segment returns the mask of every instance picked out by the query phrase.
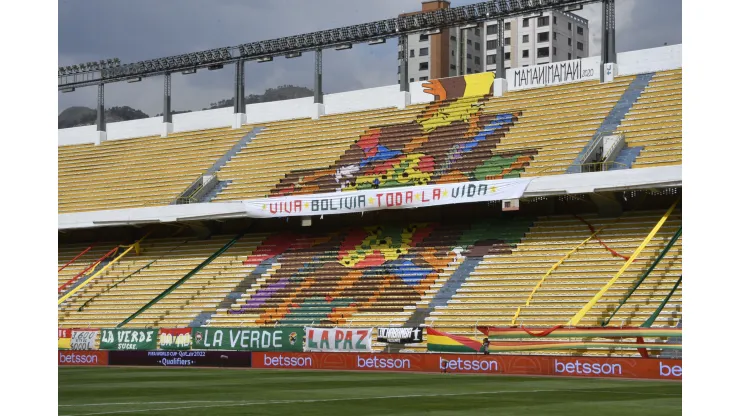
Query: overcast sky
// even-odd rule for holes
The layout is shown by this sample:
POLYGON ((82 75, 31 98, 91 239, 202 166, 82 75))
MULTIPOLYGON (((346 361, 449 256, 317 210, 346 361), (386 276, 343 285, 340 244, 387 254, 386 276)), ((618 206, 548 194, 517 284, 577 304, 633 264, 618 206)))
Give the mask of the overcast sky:
MULTIPOLYGON (((256 41, 367 22, 396 16, 400 13, 420 10, 422 0, 126 0, 59 0, 59 66, 116 57, 125 63, 256 41)), ((617 52, 681 43, 681 0, 617 0, 617 52)), ((360 45, 345 51, 324 50, 324 92, 329 93, 396 84, 397 66, 396 41, 383 45, 360 45)), ((218 100, 232 97, 234 77, 232 65, 218 71, 202 71, 193 75, 172 74, 172 110, 199 110, 218 100)), ((251 62, 246 65, 246 93, 261 93, 267 88, 286 84, 313 87, 313 53, 307 53, 297 59, 276 58, 272 63, 259 64, 251 62)), ((114 84, 106 86, 105 107, 127 105, 140 109, 152 116, 161 112, 162 77, 157 77, 133 84, 114 84)), ((600 55, 601 6, 598 2, 576 13, 589 19, 591 55, 600 55)), ((74 105, 95 106, 96 88, 88 87, 71 93, 59 94, 59 111, 74 105)), ((452 0, 452 7, 474 3, 478 0, 452 0)))

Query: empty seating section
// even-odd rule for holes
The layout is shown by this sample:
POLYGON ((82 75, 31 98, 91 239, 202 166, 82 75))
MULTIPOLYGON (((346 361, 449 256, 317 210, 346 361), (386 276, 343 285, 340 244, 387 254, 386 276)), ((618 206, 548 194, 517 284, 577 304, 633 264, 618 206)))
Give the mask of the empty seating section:
MULTIPOLYGON (((242 326, 265 325, 349 325, 359 314, 356 325, 385 325, 391 320, 400 321, 405 319, 443 269, 451 263, 455 256, 453 250, 460 229, 426 224, 411 224, 403 226, 383 226, 342 230, 338 232, 300 237, 285 236, 267 242, 273 249, 262 247, 257 251, 271 252, 271 256, 278 255, 276 262, 246 294, 229 308, 219 310, 210 322, 211 326, 228 325, 242 326), (285 240, 295 241, 288 245, 285 240)), ((258 256, 255 262, 268 258, 258 256)))
POLYGON ((494 114, 504 111, 520 110, 522 114, 495 150, 514 152, 518 149, 536 149, 536 155, 521 176, 538 176, 564 174, 566 170, 573 162, 579 153, 594 135, 601 124, 634 78, 634 76, 616 77, 615 82, 602 84, 597 81, 593 81, 510 92, 501 97, 494 97, 485 102, 484 113, 494 114))
MULTIPOLYGON (((619 271, 664 213, 659 211, 637 211, 614 218, 592 215, 530 218, 518 216, 442 224, 426 223, 386 225, 265 234, 246 234, 212 262, 126 325, 132 327, 322 325, 363 327, 401 326, 408 323, 417 309, 430 311, 425 321, 417 321, 448 333, 482 338, 475 325, 543 327, 565 324, 619 271), (482 259, 463 280, 450 279, 467 259, 482 259), (590 226, 599 232, 569 256, 536 287, 551 267, 592 235, 590 226)), ((143 240, 141 255, 130 254, 61 305, 58 316, 60 327, 111 327, 119 324, 228 243, 234 236, 220 236, 205 240, 178 238, 143 240)), ((681 238, 611 320, 611 326, 639 326, 653 313, 682 274, 681 238)), ((681 213, 677 209, 627 270, 579 324, 598 327, 611 313, 651 264, 681 225, 681 213)), ((681 292, 680 285, 653 325, 674 327, 681 318, 681 292)), ((80 244, 60 246, 59 265, 63 265, 86 247, 80 244)), ((78 267, 97 258, 110 244, 101 244, 86 254, 78 267)), ((425 351, 425 343, 403 347, 408 351, 425 351)), ((603 351, 595 353, 633 355, 634 351, 603 351)))
POLYGON ((646 88, 623 120, 618 130, 625 133, 626 145, 632 147, 644 147, 631 167, 635 168, 674 165, 682 164, 682 69, 660 72, 654 75, 646 88))
MULTIPOLYGON (((608 84, 591 81, 509 92, 502 97, 475 95, 409 106, 402 110, 391 108, 324 116, 317 120, 299 119, 271 122, 220 170, 218 179, 229 182, 213 201, 245 199, 285 194, 299 194, 447 182, 563 174, 592 137, 636 76, 623 76, 608 84)), ((91 144, 59 146, 59 211, 63 213, 106 209, 167 205, 252 128, 247 126, 236 130, 225 128, 179 133, 166 138, 149 137, 105 142, 97 147, 91 144)), ((661 166, 681 163, 681 69, 657 72, 622 121, 618 130, 625 133, 628 147, 643 147, 633 167, 661 166)))
MULTIPOLYGON (((232 239, 234 236, 222 236, 206 240, 166 239, 143 240, 141 256, 130 253, 103 274, 62 304, 58 316, 60 327, 116 326, 172 285, 232 239)), ((246 235, 227 251, 174 291, 132 321, 127 326, 187 326, 199 312, 215 307, 237 284, 242 273, 249 273, 249 268, 241 265, 241 258, 249 255, 262 239, 262 235, 246 235)))
POLYGON ((409 122, 417 114, 421 106, 411 106, 404 110, 384 109, 324 116, 317 120, 303 119, 276 122, 267 124, 265 130, 259 134, 221 170, 220 179, 232 181, 213 201, 255 198, 268 196, 271 190, 289 171, 297 170, 325 169, 332 163, 371 126, 389 123, 409 122))
POLYGON ((100 242, 96 244, 87 243, 81 244, 71 244, 59 247, 58 258, 58 269, 68 265, 58 272, 58 287, 60 287, 87 269, 94 263, 112 249, 116 247, 118 243, 108 242, 100 242), (92 247, 83 254, 79 255, 92 246, 92 247), (72 264, 66 265, 73 260, 72 264))
MULTIPOLYGON (((616 274, 626 261, 623 257, 615 256, 608 248, 622 256, 629 257, 648 235, 663 213, 659 212, 637 212, 614 218, 584 217, 596 230, 605 227, 595 238, 590 240, 553 271, 534 294, 529 305, 524 306, 536 285, 553 265, 592 234, 591 230, 581 221, 571 216, 539 218, 519 245, 508 255, 486 256, 447 305, 432 312, 426 323, 437 329, 462 335, 482 337, 475 329, 476 324, 508 326, 521 308, 514 325, 550 327, 565 324, 616 274)), ((668 294, 681 275, 681 238, 677 242, 611 321, 610 325, 639 326, 651 315, 668 294)), ((658 233, 650 242, 635 261, 582 320, 578 325, 597 326, 610 314, 665 246, 681 224, 681 213, 674 211, 658 233)), ((680 286, 654 324, 658 326, 675 326, 681 316, 681 292, 680 286)))
POLYGON ((104 142, 97 146, 90 144, 64 146, 58 147, 58 208, 60 213, 149 206, 167 205, 210 167, 247 133, 251 128, 234 129, 224 128, 175 134, 165 138, 149 137, 104 142))

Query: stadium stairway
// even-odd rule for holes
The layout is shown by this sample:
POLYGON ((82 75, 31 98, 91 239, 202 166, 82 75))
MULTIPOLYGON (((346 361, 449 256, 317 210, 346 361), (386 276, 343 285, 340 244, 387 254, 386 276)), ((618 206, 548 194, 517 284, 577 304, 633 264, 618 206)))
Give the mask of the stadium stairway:
MULTIPOLYGON (((581 171, 578 165, 586 156, 586 153, 594 141, 600 139, 600 136, 613 133, 620 125, 622 121, 645 89, 655 74, 656 73, 648 73, 638 75, 634 78, 622 95, 610 111, 594 134, 592 138, 578 155, 571 166, 568 168, 567 173, 577 173, 581 171)), ((626 152, 623 156, 623 160, 629 161, 629 157, 634 152, 626 152)), ((632 162, 630 160, 630 167, 632 162)))
POLYGON ((626 145, 630 147, 643 146, 642 150, 637 156, 633 164, 633 168, 676 165, 680 165, 682 161, 682 69, 667 71, 662 71, 655 74, 645 89, 620 124, 618 131, 624 133, 626 145))

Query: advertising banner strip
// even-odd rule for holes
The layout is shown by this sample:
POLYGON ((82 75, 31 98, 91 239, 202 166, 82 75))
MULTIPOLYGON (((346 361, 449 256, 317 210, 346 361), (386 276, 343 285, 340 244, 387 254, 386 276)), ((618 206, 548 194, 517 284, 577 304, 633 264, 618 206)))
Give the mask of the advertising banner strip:
POLYGON ((509 91, 575 82, 600 79, 600 59, 597 57, 588 57, 590 58, 579 59, 536 65, 525 67, 513 68, 506 70, 506 77, 509 91))
POLYGON ((421 343, 423 340, 423 327, 392 327, 388 328, 377 328, 377 341, 380 342, 396 344, 421 343))
POLYGON ((618 378, 666 380, 682 380, 682 361, 674 359, 585 357, 501 355, 496 356, 469 354, 384 354, 362 353, 324 353, 320 352, 286 353, 257 352, 252 354, 252 368, 261 368, 340 370, 367 371, 405 371, 439 373, 470 373, 500 375, 523 375, 618 378))
POLYGON ((73 330, 66 328, 58 328, 58 349, 70 349, 71 343, 71 336, 72 338, 71 331, 73 330))
POLYGON ((202 327, 191 329, 192 349, 213 350, 263 351, 303 351, 304 329, 299 327, 255 328, 233 328, 202 327))
POLYGON ((491 339, 500 338, 541 338, 545 337, 556 338, 634 338, 641 337, 645 338, 656 337, 682 337, 682 328, 613 328, 609 327, 599 328, 565 328, 561 327, 545 328, 502 328, 483 326, 477 326, 478 331, 486 335, 491 339))
POLYGON ((251 367, 251 352, 241 351, 111 351, 109 354, 109 365, 161 366, 166 367, 251 367))
POLYGON ((85 329, 73 329, 71 339, 70 348, 74 350, 91 350, 96 349, 95 342, 97 338, 99 331, 98 329, 91 330, 85 329))
POLYGON ((305 327, 306 337, 305 351, 326 351, 347 352, 351 351, 360 352, 372 352, 372 343, 371 339, 372 333, 372 328, 323 328, 305 327))
POLYGON ((155 350, 157 347, 157 329, 103 329, 101 333, 100 349, 105 350, 155 350))
POLYGON ((103 366, 108 365, 108 351, 82 351, 71 350, 67 351, 58 351, 58 366, 103 366))
POLYGON ((458 183, 402 187, 317 194, 265 198, 242 201, 249 217, 265 218, 295 216, 339 214, 371 211, 375 210, 417 208, 442 205, 501 200, 521 198, 531 179, 503 179, 458 183))
POLYGON ((159 328, 159 348, 163 350, 189 350, 191 346, 191 328, 159 328))

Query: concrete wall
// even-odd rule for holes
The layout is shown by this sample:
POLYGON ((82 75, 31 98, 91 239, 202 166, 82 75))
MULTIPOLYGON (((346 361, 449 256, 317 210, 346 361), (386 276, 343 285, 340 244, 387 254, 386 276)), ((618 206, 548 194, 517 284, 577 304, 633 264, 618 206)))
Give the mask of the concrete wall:
POLYGON ((668 46, 620 53, 617 55, 618 75, 628 75, 674 69, 682 67, 682 44, 668 46))
MULTIPOLYGON (((382 87, 325 95, 325 114, 333 114, 398 106, 403 100, 403 94, 399 93, 398 84, 382 87)), ((617 56, 619 76, 679 68, 682 66, 682 44, 621 53, 617 56)), ((317 113, 312 97, 268 103, 252 104, 247 106, 247 123, 252 124, 281 120, 310 117, 317 113)), ((233 107, 173 115, 173 131, 179 132, 231 126, 234 120, 233 107)), ((112 123, 108 123, 107 140, 117 140, 138 137, 161 135, 163 129, 161 116, 144 119, 112 123)), ((93 143, 97 137, 95 125, 58 130, 58 146, 88 143, 93 143)), ((424 92, 421 81, 410 83, 410 94, 411 104, 426 103, 433 101, 434 97, 424 92)), ((591 56, 583 61, 600 60, 600 56, 591 56)))
POLYGON ((332 114, 361 111, 384 108, 397 107, 401 96, 399 85, 386 86, 346 92, 330 94, 324 95, 325 114, 332 114))
MULTIPOLYGON (((304 98, 272 102, 267 103, 251 104, 246 106, 247 124, 261 123, 279 120, 286 120, 300 118, 309 118, 315 112, 314 108, 313 97, 304 98)), ((231 113, 233 118, 233 108, 230 108, 231 113)))

